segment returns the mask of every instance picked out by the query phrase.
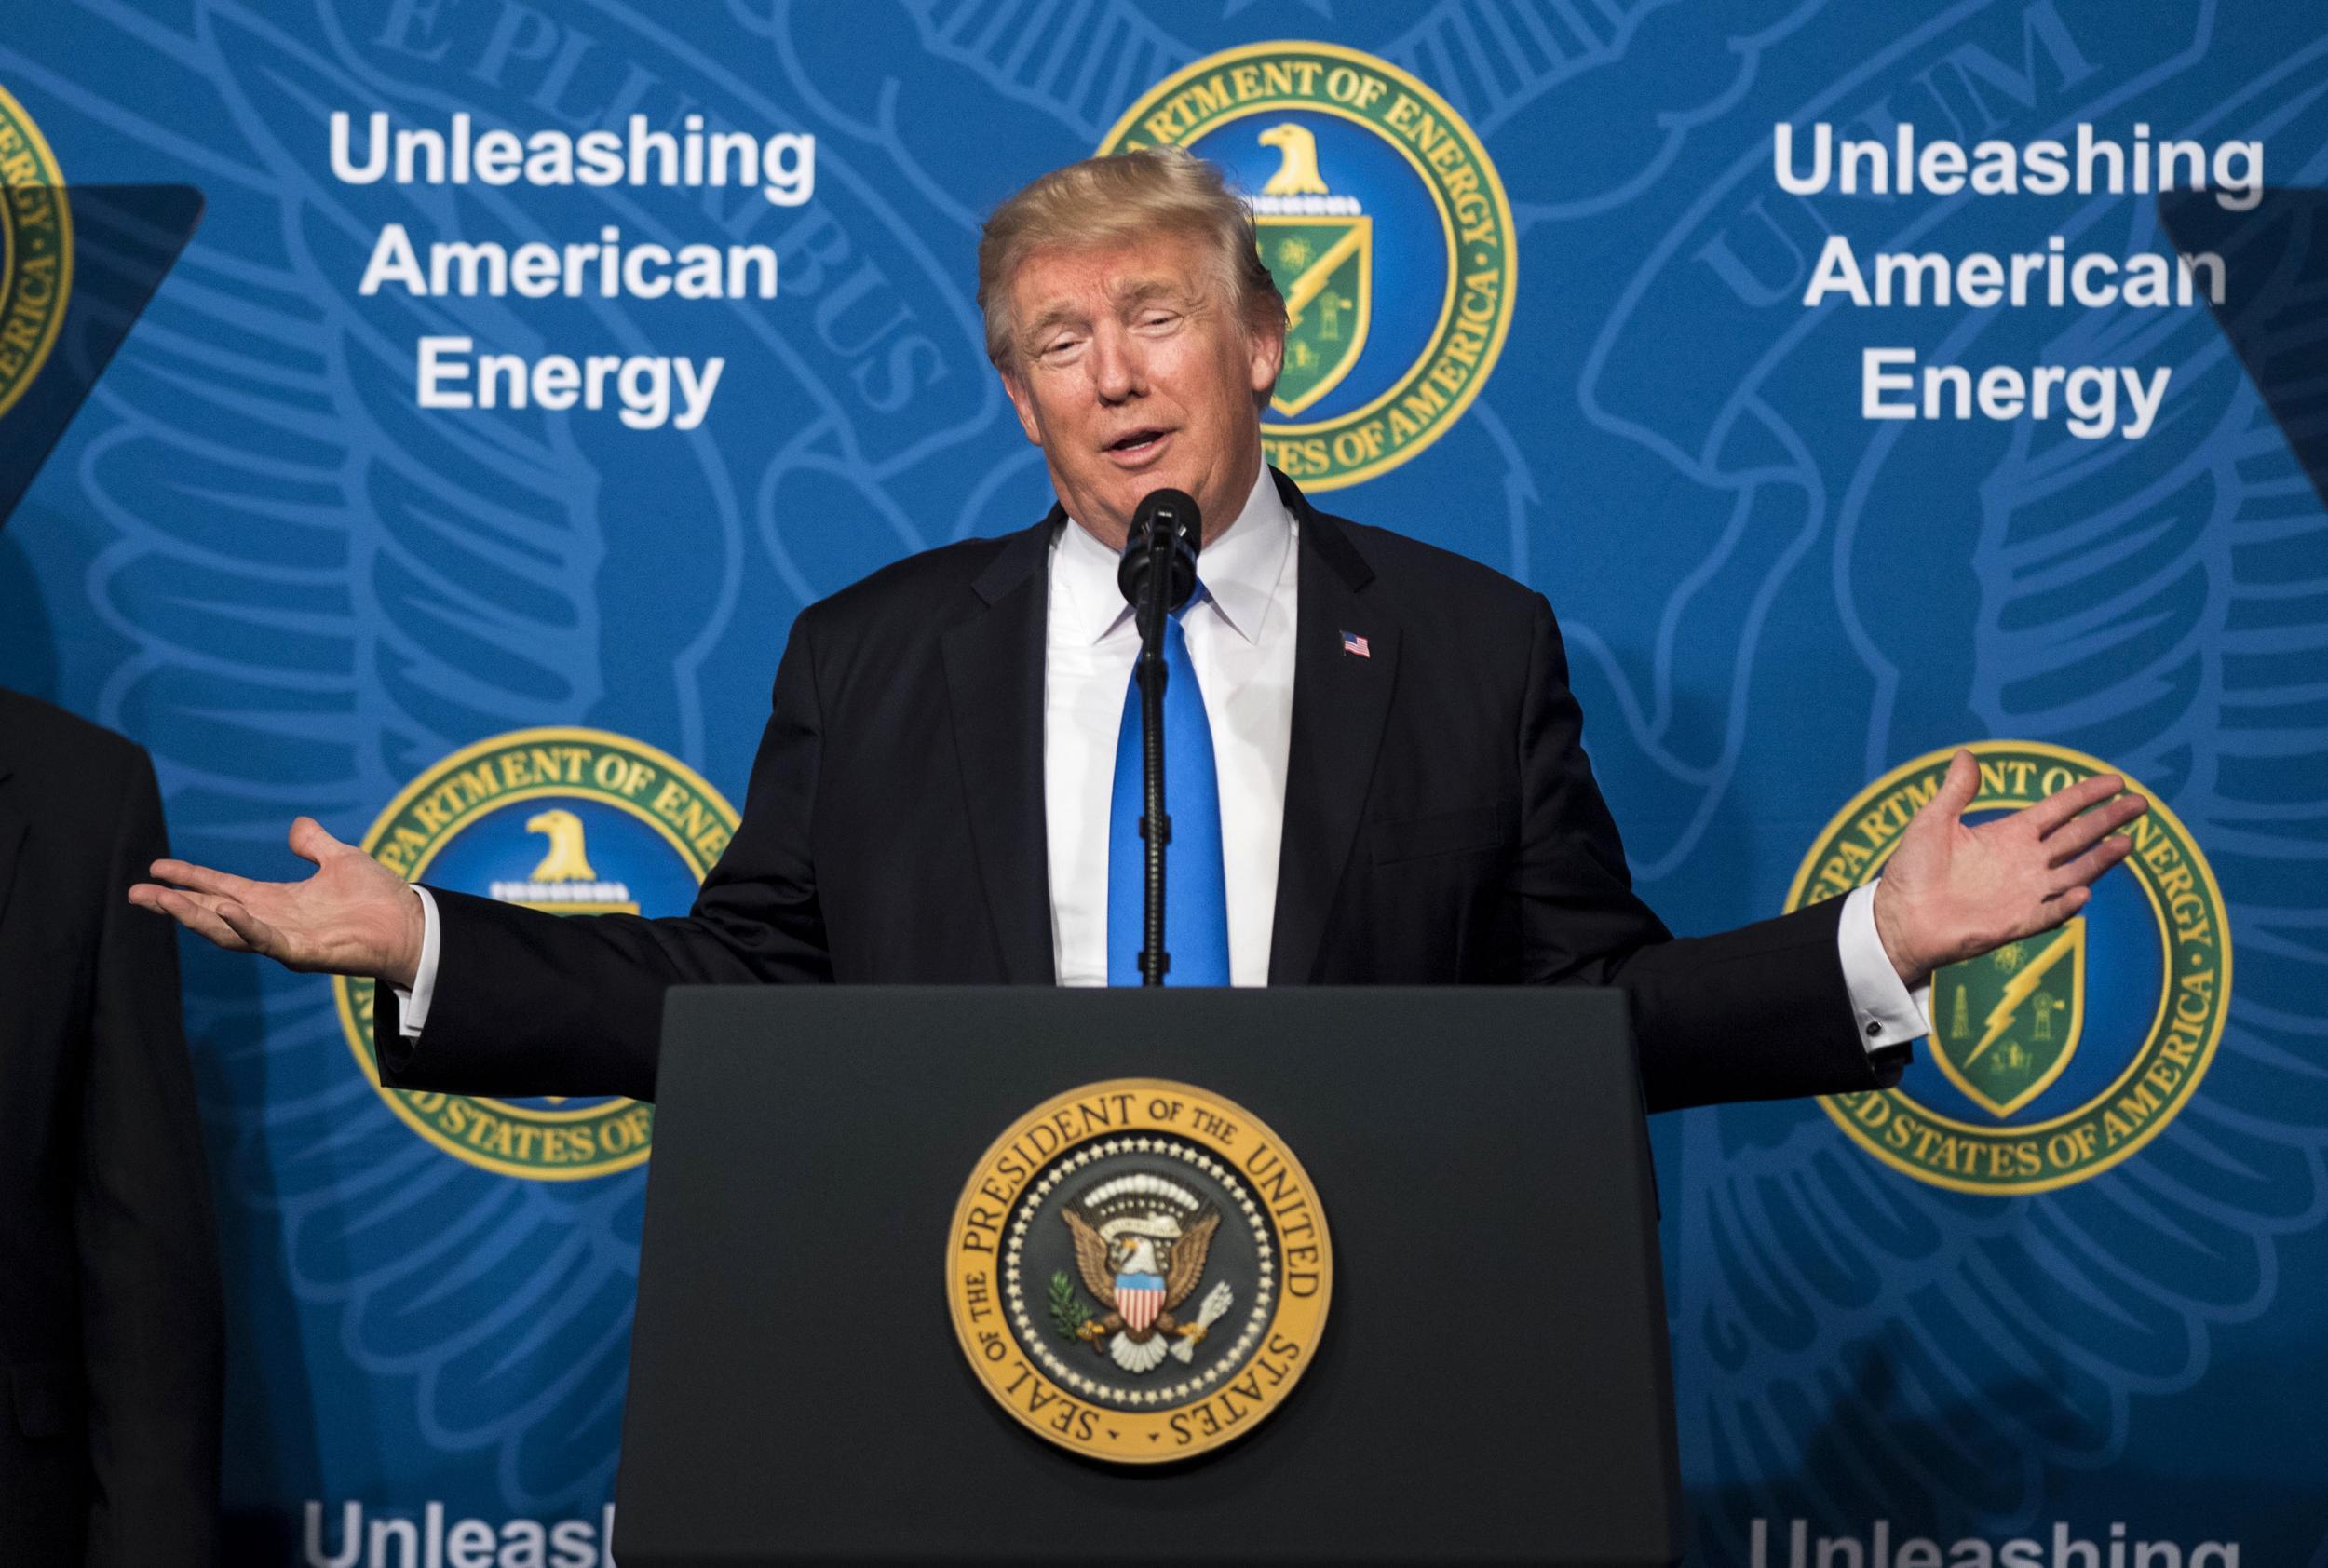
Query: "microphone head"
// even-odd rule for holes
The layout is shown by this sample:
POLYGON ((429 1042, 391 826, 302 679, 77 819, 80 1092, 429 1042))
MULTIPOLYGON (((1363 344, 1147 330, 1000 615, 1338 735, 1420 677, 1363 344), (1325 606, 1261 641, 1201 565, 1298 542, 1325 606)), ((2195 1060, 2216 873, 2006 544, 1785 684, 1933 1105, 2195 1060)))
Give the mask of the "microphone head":
POLYGON ((1162 488, 1150 493, 1142 500, 1135 511, 1130 529, 1131 535, 1138 536, 1152 527, 1164 527, 1174 540, 1184 541, 1192 554, 1199 548, 1201 541, 1200 510, 1193 497, 1177 489, 1162 488))
POLYGON ((1197 578, 1197 556, 1201 541, 1201 515, 1195 498, 1177 489, 1164 488, 1149 493, 1135 509, 1118 572, 1119 589, 1137 607, 1157 564, 1165 568, 1161 582, 1168 611, 1178 611, 1192 595, 1197 578))

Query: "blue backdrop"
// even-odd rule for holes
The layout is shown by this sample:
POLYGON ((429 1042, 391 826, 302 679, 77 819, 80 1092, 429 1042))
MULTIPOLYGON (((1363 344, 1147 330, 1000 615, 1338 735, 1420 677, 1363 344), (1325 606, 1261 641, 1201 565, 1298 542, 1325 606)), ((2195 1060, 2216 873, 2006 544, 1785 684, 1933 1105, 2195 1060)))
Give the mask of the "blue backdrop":
MULTIPOLYGON (((259 875, 297 873, 281 834, 300 810, 353 842, 395 843, 480 893, 677 910, 741 792, 786 629, 800 607, 908 551, 1032 521, 1049 491, 983 357, 971 259, 980 215, 1033 173, 1095 152, 1176 72, 1257 42, 1347 66, 1352 95, 1199 70, 1237 108, 1187 136, 1262 182, 1279 162, 1248 133, 1284 121, 1311 128, 1328 191, 1271 264, 1293 279, 1356 212, 1375 247, 1321 291, 1372 323, 1354 352, 1315 304, 1295 330, 1346 378, 1287 425, 1345 430, 1438 345, 1455 368, 1392 455, 1322 503, 1475 556, 1547 591, 1562 617, 1594 759, 1646 895, 1679 930, 1738 925, 1869 875, 1887 776, 1941 749, 1979 742, 2010 804, 2016 757, 2124 770, 2176 823, 2094 913, 2049 1024, 1975 1049, 2005 976, 1967 974, 1970 1034, 1929 1047, 1888 1110, 2036 1148, 2042 1178, 1969 1181, 1939 1143, 1855 1138, 1851 1107, 1801 1103, 1688 1113, 1655 1126, 1694 1561, 1793 1562, 1792 1536, 1852 1538, 1903 1568, 2039 1543, 2026 1561, 2132 1568, 2132 1542, 2172 1543, 2150 1561, 2328 1564, 2328 518, 2252 380, 2204 307, 1803 304, 1820 250, 2110 254, 2169 250, 2150 194, 1788 193, 1773 170, 1773 125, 1875 139, 2171 138, 2260 142, 2273 186, 2328 184, 2328 37, 2318 8, 2274 0, 1727 1, 938 0, 643 6, 625 0, 16 0, 0 28, 0 80, 70 182, 181 181, 208 196, 204 225, 0 540, 0 678, 128 732, 155 751, 180 853, 259 875), (712 128, 790 135, 787 187, 357 182, 333 170, 331 115, 445 131, 712 128), (781 260, 774 299, 359 289, 390 224, 427 261, 434 242, 768 245, 781 260), (1861 351, 1881 345, 1942 364, 2172 369, 2147 432, 2077 438, 2060 417, 1866 418, 1861 351), (637 429, 607 409, 423 407, 422 339, 521 356, 719 356, 724 370, 697 425, 637 429), (2037 1096, 2000 1114, 1962 1085, 2007 1056, 2037 1096), (562 809, 590 870, 559 860, 562 809)), ((244 1561, 396 1562, 400 1539, 490 1541, 499 1561, 596 1561, 616 1460, 645 1169, 625 1160, 620 1104, 392 1105, 361 1071, 366 1001, 328 982, 189 946, 185 995, 223 1220, 232 1311, 227 1495, 244 1561), (551 1178, 503 1122, 605 1139, 551 1178)), ((2306 263, 2306 238, 2286 229, 2225 254, 2234 291, 2306 263)))

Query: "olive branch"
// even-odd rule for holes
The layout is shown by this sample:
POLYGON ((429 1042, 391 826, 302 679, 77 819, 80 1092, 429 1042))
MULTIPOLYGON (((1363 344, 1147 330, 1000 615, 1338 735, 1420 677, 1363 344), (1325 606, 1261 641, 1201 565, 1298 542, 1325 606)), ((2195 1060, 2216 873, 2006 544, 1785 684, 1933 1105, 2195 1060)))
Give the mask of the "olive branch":
POLYGON ((1054 1273, 1049 1283, 1048 1296, 1049 1312, 1055 1331, 1062 1339, 1072 1345, 1080 1343, 1080 1329, 1091 1318, 1091 1313, 1077 1294, 1070 1276, 1062 1270, 1054 1273))

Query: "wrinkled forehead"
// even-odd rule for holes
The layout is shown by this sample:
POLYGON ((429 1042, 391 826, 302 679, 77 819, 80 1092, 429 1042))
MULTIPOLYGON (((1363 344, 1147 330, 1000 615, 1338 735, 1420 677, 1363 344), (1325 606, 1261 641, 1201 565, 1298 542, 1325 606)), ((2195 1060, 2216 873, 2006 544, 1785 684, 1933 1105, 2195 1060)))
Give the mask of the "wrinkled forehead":
POLYGON ((1032 331, 1047 322, 1119 314, 1157 300, 1193 304, 1209 300, 1218 286, 1200 246, 1179 235, 1159 234, 1140 239, 1068 247, 1051 246, 1034 250, 1019 264, 1011 278, 1011 297, 1020 319, 1032 331))

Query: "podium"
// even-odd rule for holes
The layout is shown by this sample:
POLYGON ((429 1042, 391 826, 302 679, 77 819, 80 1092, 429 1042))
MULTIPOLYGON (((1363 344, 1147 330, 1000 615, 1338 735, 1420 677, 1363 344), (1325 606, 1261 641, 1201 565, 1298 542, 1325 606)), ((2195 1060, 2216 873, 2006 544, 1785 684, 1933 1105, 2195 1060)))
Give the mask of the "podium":
MULTIPOLYGON (((616 1510, 615 1550, 625 1568, 792 1563, 1671 1563, 1681 1550, 1672 1411, 1653 1182, 1623 994, 1580 988, 1181 991, 802 987, 674 989, 668 1005, 616 1510), (971 1181, 1030 1111, 1083 1086, 1133 1079, 1201 1089, 1249 1110, 1300 1164, 1331 1233, 1331 1294, 1295 1385, 1237 1437, 1180 1462, 1114 1464, 1047 1440, 983 1379, 963 1316, 1010 1305, 952 1279, 960 1214, 984 1215, 971 1181)), ((1054 1299, 1055 1339, 1035 1281, 1071 1277, 1046 1265, 1029 1273, 1021 1351, 1139 1411, 1142 1371, 1116 1372, 1103 1324, 1067 1333, 1104 1305, 1054 1299)), ((1238 1280, 1239 1304, 1148 1387, 1188 1387, 1275 1278, 1295 1294, 1295 1235, 1259 1252, 1285 1266, 1238 1280)), ((1119 1213, 1123 1183, 1083 1183, 1090 1214, 1117 1213, 1126 1258, 1145 1234, 1119 1213)), ((1062 1112, 1025 1152, 1073 1168, 1076 1129, 1062 1112)), ((1265 1192, 1249 1169, 1222 1164, 1227 1209, 1265 1192)), ((1211 1248, 1218 1273, 1241 1233, 1234 1211, 1211 1248)), ((1191 1200, 1199 1182, 1130 1184, 1191 1200)), ((1027 1245, 1068 1234, 1045 1213, 1027 1245)))

